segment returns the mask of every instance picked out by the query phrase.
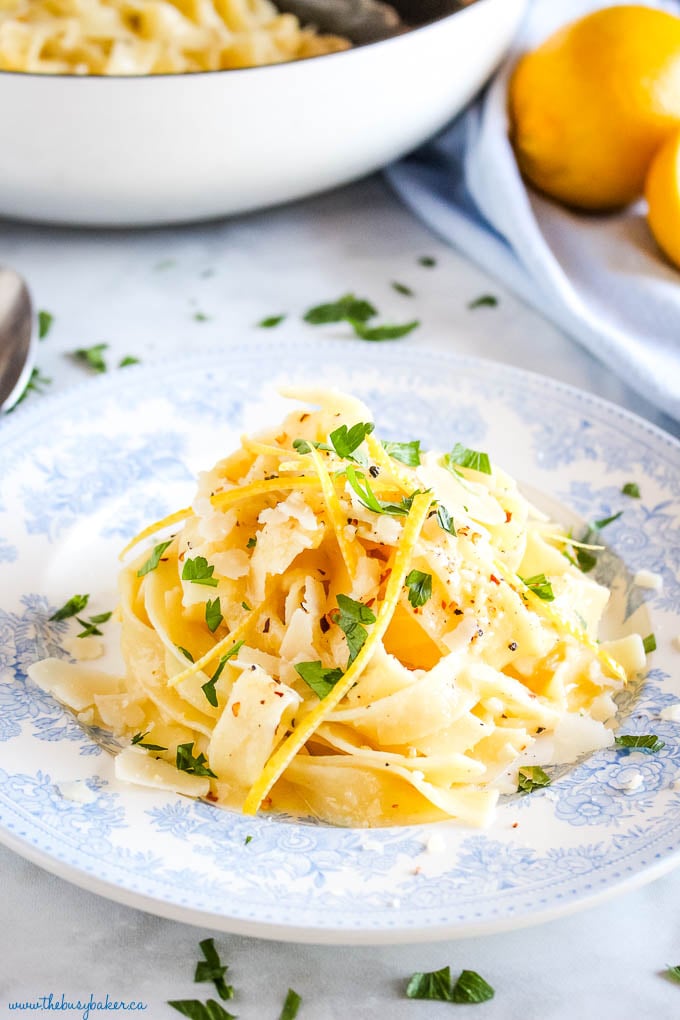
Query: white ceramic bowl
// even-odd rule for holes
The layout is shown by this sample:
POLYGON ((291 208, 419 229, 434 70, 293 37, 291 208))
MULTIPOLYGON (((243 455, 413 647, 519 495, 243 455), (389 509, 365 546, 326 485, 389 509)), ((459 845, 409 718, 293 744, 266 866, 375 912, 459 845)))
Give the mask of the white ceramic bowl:
POLYGON ((0 215, 27 220, 78 225, 145 225, 181 222, 250 210, 298 198, 363 176, 413 148, 446 123, 479 89, 506 52, 523 14, 527 0, 479 0, 468 8, 396 37, 342 52, 304 61, 250 69, 181 75, 109 78, 0 73, 0 108, 3 112, 0 154, 0 215))

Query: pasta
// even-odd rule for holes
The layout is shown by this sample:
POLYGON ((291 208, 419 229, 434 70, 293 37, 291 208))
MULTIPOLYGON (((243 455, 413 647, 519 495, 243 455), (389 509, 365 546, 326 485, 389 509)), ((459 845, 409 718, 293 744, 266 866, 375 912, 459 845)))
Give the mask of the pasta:
POLYGON ((0 0, 0 70, 55 74, 142 75, 208 71, 266 65, 320 55, 345 49, 351 44, 339 36, 317 34, 312 28, 303 28, 294 14, 280 13, 270 0, 0 0))
POLYGON ((646 662, 641 639, 635 633, 610 644, 597 642, 597 630, 609 593, 561 554, 572 540, 528 503, 513 480, 482 453, 457 444, 448 455, 420 451, 419 442, 381 443, 375 436, 369 410, 356 399, 336 392, 304 390, 293 395, 320 408, 293 411, 276 430, 243 439, 240 448, 200 477, 193 505, 144 530, 124 551, 124 556, 164 528, 177 530, 124 565, 120 580, 120 617, 126 674, 118 679, 60 659, 32 666, 31 677, 71 707, 84 722, 110 729, 127 745, 115 761, 118 778, 201 796, 252 814, 262 808, 315 816, 335 825, 407 824, 449 817, 477 826, 490 822, 500 793, 517 787, 518 768, 571 760, 580 753, 613 744, 614 694, 646 662))

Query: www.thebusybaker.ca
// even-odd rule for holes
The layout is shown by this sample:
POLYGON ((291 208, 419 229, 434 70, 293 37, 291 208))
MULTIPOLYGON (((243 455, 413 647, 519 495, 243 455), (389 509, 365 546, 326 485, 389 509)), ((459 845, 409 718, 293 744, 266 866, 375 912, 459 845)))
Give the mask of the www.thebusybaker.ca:
POLYGON ((112 999, 107 993, 104 999, 96 999, 91 993, 88 1000, 69 1000, 63 992, 59 998, 53 992, 48 995, 40 996, 33 1000, 20 1002, 16 1001, 8 1004, 9 1010, 22 1011, 58 1011, 79 1013, 83 1020, 90 1020, 90 1014, 96 1011, 142 1011, 147 1009, 147 1003, 141 1001, 112 999))

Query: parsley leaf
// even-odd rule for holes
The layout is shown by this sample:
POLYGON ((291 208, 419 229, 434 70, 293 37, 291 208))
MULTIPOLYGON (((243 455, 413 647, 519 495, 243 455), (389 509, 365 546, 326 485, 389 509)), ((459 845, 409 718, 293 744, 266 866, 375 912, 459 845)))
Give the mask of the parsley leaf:
POLYGON ((372 490, 364 472, 358 470, 352 465, 348 465, 345 469, 346 476, 352 488, 358 496, 362 505, 376 513, 397 516, 408 516, 415 497, 421 490, 417 490, 409 496, 403 497, 398 504, 391 503, 378 500, 372 490))
POLYGON ((668 965, 665 971, 665 975, 672 980, 680 983, 680 965, 668 965))
POLYGON ((287 995, 280 1015, 279 1020, 296 1020, 302 1000, 300 995, 292 989, 288 989, 287 995))
POLYGON ((120 361, 118 365, 119 369, 137 364, 140 364, 140 359, 134 356, 130 355, 125 355, 120 361))
POLYGON ((399 339, 407 335, 420 326, 420 320, 414 320, 406 324, 394 325, 384 325, 372 327, 366 326, 364 322, 352 317, 347 317, 347 320, 352 327, 356 335, 363 340, 376 342, 399 339))
POLYGON ((214 945, 214 938, 203 939, 199 944, 206 960, 197 962, 194 980, 196 982, 213 981, 220 998, 227 1000, 233 998, 234 991, 232 986, 225 983, 224 976, 228 967, 222 964, 218 953, 214 945))
POLYGON ((576 551, 576 558, 579 567, 583 573, 589 573, 597 564, 597 557, 591 552, 585 549, 579 548, 576 551))
POLYGON ((50 330, 55 317, 49 312, 41 309, 38 313, 38 337, 40 341, 46 338, 50 330))
POLYGON ((78 616, 76 618, 78 622, 84 629, 76 637, 83 638, 91 636, 102 636, 102 632, 97 625, 108 621, 112 615, 112 611, 99 614, 90 617, 89 621, 84 620, 78 616))
POLYGON ((144 733, 139 732, 132 737, 131 743, 133 746, 137 745, 145 749, 152 751, 166 751, 169 749, 163 746, 145 742, 144 739, 147 735, 149 730, 144 733))
POLYGON ((228 660, 236 656, 241 647, 245 643, 243 638, 234 644, 219 660, 218 665, 211 679, 204 684, 201 687, 209 703, 214 707, 218 707, 218 702, 215 685, 221 675, 228 660))
POLYGON ((168 1004, 177 1011, 191 1020, 236 1020, 235 1015, 228 1013, 216 1000, 210 999, 204 1004, 198 1000, 168 1000, 168 1004))
POLYGON ((543 573, 528 578, 520 578, 529 590, 539 598, 544 601, 553 601, 555 598, 551 583, 543 573))
POLYGON ((643 648, 646 654, 649 654, 657 649, 657 645, 655 635, 652 633, 644 638, 643 643, 643 648))
POLYGON ((517 792, 524 793, 529 793, 537 789, 551 785, 551 778, 538 766, 526 766, 519 769, 518 776, 518 787, 517 792))
POLYGON ((141 577, 157 568, 166 549, 171 545, 173 540, 171 539, 164 542, 157 544, 148 558, 142 566, 137 572, 137 576, 141 577))
POLYGON ((218 586, 218 579, 212 576, 215 569, 213 565, 209 565, 205 557, 199 556, 198 557, 187 559, 184 563, 181 578, 194 583, 214 587, 218 586))
POLYGON ((499 303, 498 298, 491 294, 484 294, 469 302, 467 306, 470 311, 481 307, 496 307, 499 303))
POLYGON ((89 599, 89 594, 83 595, 74 595, 59 609, 48 619, 51 621, 61 621, 77 615, 83 611, 87 604, 89 599))
POLYGON ((176 645, 177 649, 187 658, 189 662, 194 663, 194 658, 192 654, 184 647, 180 645, 176 645))
POLYGON ((322 304, 309 309, 302 318, 308 323, 314 325, 334 323, 349 319, 363 323, 376 315, 377 311, 371 303, 364 299, 356 298, 354 294, 350 293, 343 296, 336 301, 322 304))
POLYGON ((492 999, 495 993, 493 988, 476 972, 468 970, 463 970, 452 990, 452 1002, 457 1003, 480 1003, 492 999))
POLYGON ((281 314, 277 315, 274 315, 264 318, 257 323, 258 327, 268 329, 276 327, 285 320, 286 316, 285 314, 281 314))
POLYGON ((419 265, 427 268, 431 268, 437 265, 436 259, 430 256, 421 256, 418 260, 419 265))
POLYGON ((100 343, 87 348, 76 349, 72 353, 75 359, 82 362, 91 368, 96 372, 103 373, 107 371, 107 366, 102 353, 110 346, 106 343, 100 343))
POLYGON ((317 695, 322 700, 327 696, 344 674, 340 668, 324 668, 320 660, 308 662, 302 662, 295 664, 294 668, 302 679, 317 695))
POLYGON ((623 511, 619 511, 619 512, 608 517, 598 520, 593 523, 594 528, 600 530, 604 528, 609 524, 614 522, 622 516, 623 511))
POLYGON ((396 281, 391 282, 391 286, 396 292, 408 297, 414 296, 414 292, 411 288, 404 284, 396 281))
POLYGON ((221 612, 221 605, 219 596, 212 600, 208 600, 205 607, 205 617, 206 623, 212 634, 217 628, 223 621, 223 616, 221 612))
POLYGON ((388 455, 398 461, 412 467, 419 466, 421 462, 420 455, 420 440, 405 442, 397 442, 383 441, 382 445, 388 455))
POLYGON ((29 380, 23 391, 15 403, 15 407, 25 400, 31 392, 42 394, 45 386, 51 384, 52 379, 41 375, 39 367, 33 367, 29 380))
POLYGON ((437 971, 414 973, 408 983, 406 990, 406 997, 414 999, 423 999, 446 1002, 452 1002, 452 992, 450 968, 447 966, 437 971))
POLYGON ((639 499, 641 496, 640 490, 638 484, 634 482, 628 482, 623 485, 621 490, 622 494, 628 495, 630 497, 639 499))
POLYGON ((436 515, 438 523, 443 530, 455 537, 456 535, 456 530, 454 522, 447 508, 440 504, 437 508, 436 515))
POLYGON ((474 450, 466 447, 460 443, 456 443, 451 451, 444 456, 444 466, 453 473, 457 473, 456 466, 472 469, 485 474, 491 475, 492 472, 489 458, 487 453, 474 450))
POLYGON ((655 734, 648 734, 644 735, 624 735, 615 737, 615 746, 623 749, 640 750, 651 753, 659 752, 665 746, 665 742, 661 741, 655 734))
POLYGON ((366 437, 374 431, 375 426, 372 422, 365 423, 359 422, 349 428, 344 424, 330 433, 329 437, 335 451, 340 458, 354 460, 353 454, 364 441, 366 437))
POLYGON ((206 765, 207 759, 202 752, 196 757, 193 756, 194 741, 178 745, 176 751, 176 768, 181 771, 200 776, 208 776, 213 778, 217 778, 214 772, 206 765))
POLYGON ((409 590, 408 599, 410 604, 415 608, 422 606, 429 600, 432 594, 432 575, 418 570, 412 569, 404 580, 409 590))
POLYGON ((338 610, 333 612, 333 620, 345 634, 349 651, 348 667, 350 666, 365 643, 368 633, 364 625, 375 623, 376 617, 372 610, 367 606, 342 593, 337 595, 338 610))

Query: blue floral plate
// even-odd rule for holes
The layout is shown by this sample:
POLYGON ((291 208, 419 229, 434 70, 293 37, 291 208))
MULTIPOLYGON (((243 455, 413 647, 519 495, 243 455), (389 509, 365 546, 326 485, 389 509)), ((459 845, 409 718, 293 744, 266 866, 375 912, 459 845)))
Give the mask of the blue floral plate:
MULTIPOLYGON (((371 943, 445 938, 499 930, 552 918, 648 880, 673 866, 680 849, 680 723, 661 719, 661 711, 680 700, 680 445, 668 436, 609 404, 549 380, 493 363, 442 355, 420 348, 341 341, 313 345, 266 341, 226 349, 221 364, 201 357, 148 368, 132 368, 19 411, 0 431, 0 841, 67 880, 139 908, 216 929, 297 941, 371 943), (88 592, 93 614, 114 606, 118 550, 137 529, 190 499, 196 474, 232 448, 241 432, 276 422, 286 406, 275 387, 295 382, 330 384, 356 392, 373 408, 381 434, 397 439, 418 438, 441 449, 459 440, 488 451, 552 512, 569 524, 624 513, 606 529, 607 551, 598 558, 599 577, 614 589, 607 625, 612 635, 634 629, 657 636, 650 672, 620 700, 622 733, 655 733, 666 745, 657 753, 608 749, 560 771, 548 789, 503 801, 492 828, 479 832, 450 823, 369 831, 333 828, 267 815, 253 819, 163 792, 123 785, 114 780, 111 756, 52 699, 27 681, 27 666, 46 655, 62 655, 75 621, 49 622, 50 616, 71 594, 88 592), (640 568, 662 575, 663 588, 648 591, 633 582, 640 568), (626 482, 638 483, 641 499, 621 493, 626 482)), ((108 623, 106 638, 115 664, 115 624, 108 623)))

